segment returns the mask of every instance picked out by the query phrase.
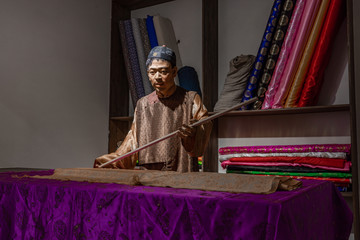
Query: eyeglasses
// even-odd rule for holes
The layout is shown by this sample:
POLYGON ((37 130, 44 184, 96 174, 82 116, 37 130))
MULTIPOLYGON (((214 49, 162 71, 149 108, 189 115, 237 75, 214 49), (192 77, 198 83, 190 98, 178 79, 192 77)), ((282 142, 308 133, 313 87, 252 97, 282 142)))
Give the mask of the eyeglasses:
POLYGON ((148 72, 149 75, 154 76, 155 76, 158 71, 161 76, 166 76, 171 72, 167 69, 150 69, 148 72))

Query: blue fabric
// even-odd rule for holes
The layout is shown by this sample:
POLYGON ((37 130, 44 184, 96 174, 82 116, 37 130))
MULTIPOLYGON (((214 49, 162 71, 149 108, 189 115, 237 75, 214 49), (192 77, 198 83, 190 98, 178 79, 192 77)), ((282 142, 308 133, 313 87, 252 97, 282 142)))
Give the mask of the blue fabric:
POLYGON ((200 96, 201 97, 202 96, 199 82, 198 77, 196 70, 192 67, 188 66, 184 66, 178 70, 178 75, 180 87, 190 91, 196 91, 200 96))
POLYGON ((157 39, 156 33, 153 21, 153 16, 149 16, 149 14, 146 19, 146 24, 149 37, 151 48, 155 48, 154 47, 159 45, 157 39))
MULTIPOLYGON (((281 7, 285 0, 275 0, 272 8, 270 16, 268 20, 264 34, 260 45, 254 65, 248 80, 248 83, 243 95, 242 102, 244 102, 254 97, 256 93, 257 88, 259 79, 261 78, 265 63, 267 59, 267 56, 271 43, 278 18, 281 11, 281 7)), ((241 108, 242 110, 246 110, 251 107, 248 105, 241 108)))
POLYGON ((134 109, 139 98, 138 97, 137 93, 133 74, 129 56, 128 47, 126 37, 126 33, 124 24, 124 20, 120 20, 119 23, 120 38, 121 42, 122 51, 124 59, 125 66, 127 78, 132 100, 133 105, 134 109))
POLYGON ((271 43, 270 50, 268 54, 266 63, 264 67, 263 72, 258 85, 257 95, 259 99, 254 103, 253 108, 254 110, 258 110, 262 108, 262 103, 265 97, 265 92, 266 92, 276 65, 277 60, 279 56, 280 51, 286 35, 289 24, 293 11, 295 5, 297 0, 287 0, 283 5, 276 28, 274 32, 274 36, 271 43))
POLYGON ((128 49, 129 57, 131 65, 131 69, 133 74, 136 90, 137 95, 139 99, 145 96, 145 91, 142 78, 139 62, 137 52, 135 41, 133 34, 132 25, 131 20, 125 20, 124 23, 126 40, 128 49))

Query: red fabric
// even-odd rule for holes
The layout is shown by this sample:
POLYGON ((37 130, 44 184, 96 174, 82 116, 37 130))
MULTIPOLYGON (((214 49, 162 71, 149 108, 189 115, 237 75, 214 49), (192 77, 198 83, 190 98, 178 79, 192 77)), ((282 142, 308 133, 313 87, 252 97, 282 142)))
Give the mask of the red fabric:
POLYGON ((230 158, 229 161, 234 162, 278 162, 295 163, 308 164, 312 165, 325 166, 331 167, 342 168, 345 166, 345 159, 331 158, 308 157, 280 157, 276 156, 278 157, 238 157, 230 158))
POLYGON ((350 171, 351 163, 350 161, 345 162, 345 166, 342 168, 338 168, 323 166, 316 166, 308 164, 295 163, 275 162, 231 162, 228 160, 221 162, 221 166, 225 169, 225 168, 230 165, 257 166, 290 166, 295 167, 300 166, 312 168, 327 169, 325 170, 332 171, 348 172, 350 171))
POLYGON ((345 16, 345 1, 341 0, 331 0, 328 10, 321 32, 319 39, 314 52, 306 78, 304 84, 300 99, 297 106, 300 107, 311 106, 316 104, 321 86, 323 81, 324 72, 327 66, 331 53, 330 49, 336 33, 345 16))

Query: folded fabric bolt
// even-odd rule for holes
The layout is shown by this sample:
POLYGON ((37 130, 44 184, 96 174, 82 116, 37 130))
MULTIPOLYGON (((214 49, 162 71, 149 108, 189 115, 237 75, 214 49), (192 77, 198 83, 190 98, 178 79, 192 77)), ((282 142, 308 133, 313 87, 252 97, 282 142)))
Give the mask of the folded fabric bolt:
POLYGON ((305 167, 316 168, 325 169, 331 171, 344 171, 342 172, 350 171, 351 162, 350 161, 346 161, 344 165, 345 166, 341 168, 333 167, 316 165, 301 163, 278 162, 232 162, 228 160, 221 162, 221 166, 225 169, 228 166, 232 165, 261 166, 291 166, 295 167, 300 166, 305 167))
POLYGON ((223 155, 233 153, 258 153, 285 152, 289 153, 294 152, 342 152, 350 154, 351 144, 306 144, 304 145, 277 145, 255 146, 244 146, 224 147, 219 149, 219 154, 223 155))
POLYGON ((343 168, 345 164, 346 160, 342 159, 330 158, 326 158, 306 157, 236 157, 229 159, 232 162, 281 162, 298 163, 311 164, 309 165, 327 166, 332 167, 343 168))
POLYGON ((290 153, 279 153, 275 152, 273 153, 238 153, 222 155, 219 155, 219 161, 224 161, 234 157, 287 157, 319 157, 332 158, 347 159, 347 157, 346 153, 340 152, 310 152, 290 153))
POLYGON ((329 172, 336 173, 344 173, 351 174, 350 171, 338 171, 323 169, 310 167, 298 166, 265 166, 245 165, 228 165, 226 170, 243 171, 253 171, 274 172, 282 172, 303 173, 331 173, 329 172))

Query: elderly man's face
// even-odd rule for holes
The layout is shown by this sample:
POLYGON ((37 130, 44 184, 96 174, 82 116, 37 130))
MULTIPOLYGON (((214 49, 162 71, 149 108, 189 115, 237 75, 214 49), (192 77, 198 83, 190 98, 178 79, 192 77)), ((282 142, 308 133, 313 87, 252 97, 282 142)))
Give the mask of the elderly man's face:
POLYGON ((154 59, 150 65, 148 69, 148 76, 151 83, 157 92, 159 92, 165 96, 171 95, 176 87, 175 86, 174 78, 176 77, 177 72, 177 68, 175 67, 171 67, 171 64, 167 61, 162 60, 154 59))

